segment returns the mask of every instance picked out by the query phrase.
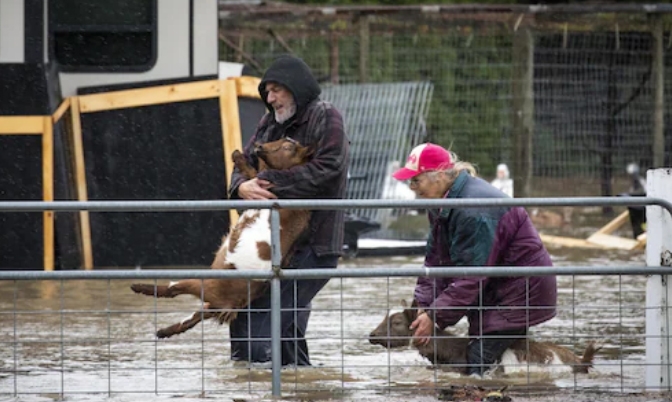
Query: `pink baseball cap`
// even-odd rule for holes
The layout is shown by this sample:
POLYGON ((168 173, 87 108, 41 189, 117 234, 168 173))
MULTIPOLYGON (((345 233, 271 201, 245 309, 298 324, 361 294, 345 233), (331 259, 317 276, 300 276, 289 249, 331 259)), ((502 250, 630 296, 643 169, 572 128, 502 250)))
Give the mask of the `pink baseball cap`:
POLYGON ((430 143, 426 143, 417 146, 413 149, 407 159, 405 166, 397 171, 393 175, 394 178, 401 181, 408 180, 421 173, 434 170, 451 169, 454 165, 450 152, 440 146, 430 143))

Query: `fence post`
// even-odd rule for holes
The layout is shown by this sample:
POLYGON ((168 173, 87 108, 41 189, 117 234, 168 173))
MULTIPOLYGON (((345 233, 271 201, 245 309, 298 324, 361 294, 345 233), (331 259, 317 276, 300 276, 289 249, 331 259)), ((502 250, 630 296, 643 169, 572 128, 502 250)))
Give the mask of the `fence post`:
POLYGON ((654 99, 653 130, 653 167, 657 168, 665 165, 665 155, 664 110, 664 87, 665 83, 664 74, 664 47, 663 43, 664 39, 663 24, 662 15, 656 14, 652 16, 652 35, 654 40, 653 51, 653 77, 654 99))
POLYGON ((370 19, 368 15, 362 15, 359 20, 359 79, 360 83, 367 83, 368 81, 369 58, 370 46, 370 19))
POLYGON ((332 84, 337 85, 339 82, 339 62, 340 64, 339 38, 340 36, 338 32, 331 30, 329 39, 330 49, 330 62, 329 60, 330 69, 329 67, 330 80, 332 84))
POLYGON ((281 339, 282 334, 281 327, 281 286, 280 278, 282 273, 281 264, 282 259, 280 241, 280 217, 278 209, 271 209, 271 235, 272 257, 272 267, 274 275, 271 281, 271 348, 272 370, 272 395, 275 397, 281 397, 281 378, 282 362, 281 339))
POLYGON ((514 185, 514 194, 518 197, 529 197, 532 174, 532 153, 534 125, 534 95, 533 90, 534 68, 534 41, 531 29, 527 27, 518 27, 513 37, 512 102, 513 171, 514 185))
MULTIPOLYGON (((672 287, 670 283, 672 275, 653 275, 648 278, 646 290, 646 369, 645 386, 652 389, 671 390, 672 381, 671 352, 672 315, 669 306, 669 302, 672 298, 672 287)), ((646 265, 651 266, 672 266, 672 219, 667 211, 657 206, 647 206, 647 232, 646 265)), ((672 168, 649 170, 647 174, 647 196, 666 199, 672 201, 672 168)))
MULTIPOLYGON (((43 129, 41 137, 42 150, 42 179, 43 201, 54 201, 54 146, 53 121, 50 115, 42 118, 43 124, 43 129)), ((53 271, 55 267, 54 211, 43 211, 43 218, 44 270, 53 271)))

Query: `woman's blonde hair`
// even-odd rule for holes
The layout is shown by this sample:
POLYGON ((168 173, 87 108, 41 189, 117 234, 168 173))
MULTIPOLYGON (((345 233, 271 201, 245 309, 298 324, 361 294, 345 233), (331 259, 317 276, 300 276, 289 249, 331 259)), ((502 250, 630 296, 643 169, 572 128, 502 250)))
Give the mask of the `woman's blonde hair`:
POLYGON ((469 175, 473 177, 477 177, 477 172, 476 168, 472 163, 460 160, 458 156, 453 152, 449 150, 453 164, 450 168, 440 168, 434 171, 430 175, 434 180, 439 172, 444 173, 447 177, 450 183, 454 182, 462 171, 466 171, 469 175))
POLYGON ((458 156, 454 152, 450 151, 451 157, 454 163, 453 167, 448 171, 452 171, 456 178, 459 173, 463 171, 467 171, 470 176, 475 177, 477 176, 477 169, 472 163, 460 160, 458 156))

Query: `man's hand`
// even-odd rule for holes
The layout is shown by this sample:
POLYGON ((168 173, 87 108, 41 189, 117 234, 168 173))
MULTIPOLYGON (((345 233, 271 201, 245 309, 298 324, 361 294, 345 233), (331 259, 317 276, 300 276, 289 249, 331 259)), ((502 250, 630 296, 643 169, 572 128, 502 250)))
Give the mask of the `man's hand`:
POLYGON ((261 200, 276 199, 277 197, 272 193, 268 190, 273 187, 273 184, 265 180, 255 178, 244 182, 238 187, 238 194, 240 198, 248 200, 261 200))
POLYGON ((427 313, 422 313, 411 323, 410 328, 414 333, 414 344, 419 346, 422 345, 426 345, 430 342, 430 338, 434 326, 433 322, 427 313))

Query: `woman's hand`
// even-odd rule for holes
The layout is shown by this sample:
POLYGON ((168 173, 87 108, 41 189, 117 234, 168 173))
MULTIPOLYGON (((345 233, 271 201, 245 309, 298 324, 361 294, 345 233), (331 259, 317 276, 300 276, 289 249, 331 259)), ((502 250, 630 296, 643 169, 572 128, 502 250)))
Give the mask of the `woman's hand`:
POLYGON ((238 194, 242 199, 251 200, 263 200, 276 199, 277 197, 272 193, 268 190, 274 186, 271 183, 267 181, 255 178, 254 179, 246 181, 241 184, 238 189, 238 194))
POLYGON ((434 326, 433 322, 427 313, 423 312, 411 323, 410 328, 414 333, 414 344, 419 346, 422 345, 426 345, 430 342, 430 338, 434 326))

